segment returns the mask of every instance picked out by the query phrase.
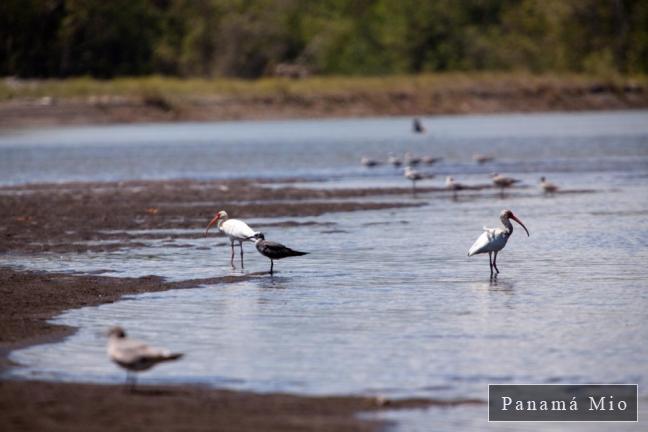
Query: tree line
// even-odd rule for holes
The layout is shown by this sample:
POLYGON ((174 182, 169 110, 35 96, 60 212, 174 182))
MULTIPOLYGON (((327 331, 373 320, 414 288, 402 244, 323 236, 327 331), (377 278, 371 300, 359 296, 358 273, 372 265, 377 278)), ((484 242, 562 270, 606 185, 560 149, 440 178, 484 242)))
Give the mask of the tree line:
POLYGON ((644 0, 1 0, 0 5, 0 75, 26 77, 63 77, 87 75, 102 78, 156 74, 189 77, 225 76, 254 78, 271 73, 278 64, 298 64, 318 74, 369 75, 451 71, 502 70, 640 74, 648 72, 648 2, 644 0))

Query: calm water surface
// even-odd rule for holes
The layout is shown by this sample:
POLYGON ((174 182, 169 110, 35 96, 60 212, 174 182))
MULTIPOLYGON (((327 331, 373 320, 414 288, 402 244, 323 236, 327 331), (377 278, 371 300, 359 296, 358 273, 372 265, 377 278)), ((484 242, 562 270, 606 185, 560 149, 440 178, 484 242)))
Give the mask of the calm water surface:
MULTIPOLYGON (((314 122, 149 126, 66 130, 1 138, 0 153, 21 163, 25 170, 12 169, 2 157, 1 179, 5 184, 46 180, 167 177, 278 176, 285 173, 327 177, 327 182, 310 182, 309 187, 385 186, 403 183, 398 172, 387 166, 373 171, 357 167, 360 154, 382 157, 388 152, 408 150, 446 158, 433 172, 458 172, 461 182, 484 183, 483 172, 504 168, 534 187, 541 172, 567 189, 588 189, 593 191, 544 197, 533 187, 519 189, 503 199, 487 191, 462 196, 454 202, 448 194, 421 194, 397 199, 424 204, 420 207, 333 214, 289 220, 318 224, 289 227, 271 225, 288 219, 249 219, 270 237, 312 254, 276 263, 279 273, 234 283, 134 296, 112 304, 67 311, 54 321, 80 327, 79 332, 62 342, 13 352, 12 359, 26 366, 11 371, 12 376, 62 380, 113 382, 123 380, 124 374, 106 361, 103 331, 118 322, 134 335, 188 353, 181 362, 163 365, 141 376, 146 382, 200 382, 228 388, 308 394, 374 394, 389 397, 423 396, 438 399, 486 398, 487 383, 560 383, 623 382, 640 384, 642 417, 648 398, 648 192, 648 115, 644 112, 439 118, 425 122, 432 133, 423 137, 410 137, 407 119, 382 119, 326 122, 326 137, 314 122), (531 237, 516 229, 498 263, 502 273, 497 282, 489 282, 487 257, 465 255, 483 225, 495 226, 500 209, 509 207, 527 224, 531 237), (63 160, 82 158, 96 170, 37 169, 41 150, 63 160), (476 167, 469 161, 473 151, 496 154, 501 161, 494 167, 476 167), (174 158, 179 142, 187 153, 186 167, 174 158), (132 172, 118 166, 120 156, 132 161, 132 172)), ((97 271, 116 276, 161 275, 176 280, 237 274, 228 268, 229 250, 222 237, 149 240, 145 248, 104 253, 0 257, 0 263, 48 270, 97 271)), ((486 405, 381 414, 397 421, 401 430, 520 429, 521 425, 486 424, 486 405)), ((245 273, 268 270, 269 262, 248 245, 245 273)), ((574 430, 569 425, 528 425, 527 430, 574 430)), ((641 430, 637 425, 618 425, 615 430, 641 430)), ((427 184, 440 185, 439 177, 427 184)))

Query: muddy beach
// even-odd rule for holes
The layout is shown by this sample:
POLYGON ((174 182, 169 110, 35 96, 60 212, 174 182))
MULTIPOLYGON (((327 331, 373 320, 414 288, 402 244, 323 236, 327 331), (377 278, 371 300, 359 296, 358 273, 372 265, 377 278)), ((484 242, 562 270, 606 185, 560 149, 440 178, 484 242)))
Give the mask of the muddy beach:
MULTIPOLYGON (((408 188, 381 190, 306 190, 298 187, 270 188, 251 180, 201 182, 185 181, 50 184, 3 187, 0 194, 0 214, 3 220, 1 249, 3 253, 82 253, 117 248, 136 248, 145 246, 125 231, 130 229, 147 230, 163 228, 203 228, 216 208, 226 208, 232 213, 244 217, 259 213, 290 217, 316 215, 326 212, 355 211, 416 205, 398 200, 409 193, 408 188), (83 242, 108 239, 114 241, 110 246, 89 246, 83 242), (373 202, 366 200, 378 194, 393 197, 393 202, 373 202), (309 202, 315 199, 327 201, 309 202)), ((355 413, 379 409, 424 406, 431 403, 426 400, 387 401, 369 397, 304 397, 276 394, 259 395, 251 393, 215 390, 197 386, 144 386, 138 394, 125 394, 122 386, 3 380, 0 385, 0 426, 4 430, 124 430, 177 430, 181 429, 256 430, 262 425, 264 430, 374 430, 380 422, 357 419, 355 413)), ((0 294, 3 298, 0 319, 1 368, 12 367, 6 356, 11 350, 29 345, 55 341, 73 333, 76 329, 48 323, 48 319, 68 309, 114 302, 124 295, 193 287, 206 283, 228 283, 260 275, 228 276, 172 282, 155 275, 138 278, 129 278, 30 271, 11 268, 0 268, 0 294)), ((156 237, 154 232, 140 237, 156 237)), ((225 247, 224 239, 215 241, 225 247)))

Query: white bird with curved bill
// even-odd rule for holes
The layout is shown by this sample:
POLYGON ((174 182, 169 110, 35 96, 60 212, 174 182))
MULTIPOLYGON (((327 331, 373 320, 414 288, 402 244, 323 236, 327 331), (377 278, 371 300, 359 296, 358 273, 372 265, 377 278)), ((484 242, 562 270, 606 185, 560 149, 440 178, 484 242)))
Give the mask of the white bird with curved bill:
POLYGON ((513 227, 510 221, 512 219, 522 226, 526 232, 528 236, 530 235, 528 230, 521 220, 516 217, 511 210, 505 209, 500 214, 500 219, 505 228, 483 228, 484 232, 481 234, 468 251, 468 256, 472 256, 477 254, 488 253, 489 257, 490 273, 491 278, 493 278, 493 269, 499 273, 496 263, 497 255, 506 245, 509 238, 513 232, 513 227))
POLYGON ((183 353, 173 353, 166 349, 153 347, 134 339, 128 338, 123 328, 117 326, 111 328, 108 333, 108 339, 107 352, 110 360, 127 371, 127 377, 126 384, 130 384, 131 391, 134 390, 136 383, 136 376, 133 372, 139 372, 147 370, 159 363, 163 362, 176 360, 182 357, 183 353))
POLYGON ((260 233, 254 231, 243 221, 236 219, 229 219, 228 214, 223 210, 216 213, 215 217, 211 220, 206 229, 204 235, 207 236, 209 229, 215 224, 217 224, 217 228, 229 238, 231 243, 231 259, 230 263, 233 268, 235 268, 234 263, 234 243, 238 241, 240 249, 241 267, 244 268, 244 260, 243 241, 251 241, 260 233))

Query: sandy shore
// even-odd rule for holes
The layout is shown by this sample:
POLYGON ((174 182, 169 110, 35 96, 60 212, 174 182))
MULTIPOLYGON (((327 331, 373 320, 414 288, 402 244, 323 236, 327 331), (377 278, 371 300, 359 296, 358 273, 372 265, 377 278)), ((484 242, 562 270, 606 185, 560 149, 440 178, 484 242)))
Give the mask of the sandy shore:
MULTIPOLYGON (((292 217, 314 215, 330 212, 390 208, 418 204, 405 202, 409 188, 378 190, 362 189, 337 191, 299 189, 297 182, 294 187, 268 188, 252 180, 198 182, 188 181, 47 184, 0 188, 0 216, 4 222, 0 230, 0 253, 38 254, 42 252, 81 253, 91 250, 145 247, 125 229, 146 230, 160 228, 203 228, 216 210, 224 207, 233 215, 245 218, 259 215, 292 217), (89 246, 83 243, 89 240, 111 240, 110 246, 89 246), (377 195, 394 197, 393 202, 372 202, 370 198, 377 195)), ((368 397, 306 397, 278 394, 263 395, 211 389, 197 386, 144 386, 138 394, 128 394, 118 385, 71 384, 2 380, 0 384, 0 429, 13 431, 60 430, 202 430, 251 431, 262 430, 357 431, 376 430, 382 423, 358 419, 356 413, 381 409, 476 403, 480 401, 437 402, 426 400, 387 401, 368 397)), ((196 286, 202 283, 226 283, 260 275, 215 277, 210 279, 169 282, 157 276, 130 278, 50 273, 0 268, 0 368, 12 367, 6 357, 12 349, 28 345, 54 341, 72 333, 76 329, 47 323, 48 319, 68 309, 117 301, 122 295, 196 286)), ((144 231, 143 238, 155 238, 155 234, 144 231)))

